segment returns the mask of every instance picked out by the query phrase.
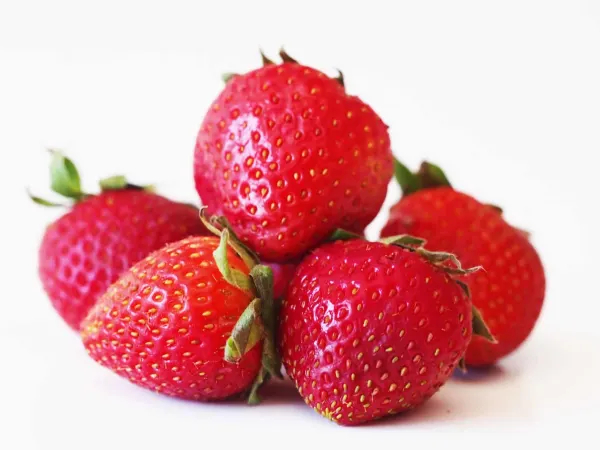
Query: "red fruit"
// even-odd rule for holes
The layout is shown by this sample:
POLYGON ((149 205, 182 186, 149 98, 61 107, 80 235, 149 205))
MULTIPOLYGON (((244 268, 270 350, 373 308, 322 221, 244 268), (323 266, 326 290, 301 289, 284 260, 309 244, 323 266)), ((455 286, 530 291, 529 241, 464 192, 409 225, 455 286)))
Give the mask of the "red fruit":
MULTIPOLYGON (((97 195, 84 195, 79 189, 79 179, 76 172, 71 172, 70 179, 65 167, 75 168, 62 155, 55 153, 53 157, 53 178, 59 178, 59 185, 54 187, 57 192, 77 200, 70 211, 50 225, 45 232, 39 252, 39 273, 43 286, 56 310, 69 326, 78 331, 80 323, 97 299, 122 272, 151 252, 170 242, 181 239, 192 234, 207 234, 198 216, 198 210, 191 206, 175 202, 146 190, 126 186, 123 178, 108 180, 122 182, 118 190, 107 189, 97 195)), ((40 199, 35 200, 48 204, 40 199)))
POLYGON ((199 132, 195 149, 194 170, 196 188, 204 203, 215 213, 226 216, 241 239, 266 260, 284 262, 300 256, 325 239, 338 227, 359 232, 376 216, 383 202, 393 171, 393 164, 387 127, 373 110, 358 98, 347 94, 339 80, 330 78, 317 70, 295 63, 283 52, 284 64, 271 64, 246 74, 233 76, 207 112, 199 132))
POLYGON ((318 412, 340 424, 354 425, 415 407, 433 395, 447 380, 463 355, 471 338, 472 305, 465 291, 448 273, 450 269, 439 263, 437 267, 430 260, 450 258, 447 254, 432 254, 421 249, 352 240, 327 244, 313 251, 298 267, 281 310, 280 342, 282 359, 286 370, 306 402, 318 412))
MULTIPOLYGON (((382 231, 382 237, 406 233, 427 239, 427 248, 452 252, 466 265, 481 265, 485 268, 469 279, 473 303, 481 312, 498 343, 493 345, 478 337, 473 338, 466 355, 466 364, 474 366, 489 365, 512 352, 524 342, 531 332, 540 314, 545 294, 545 279, 543 267, 537 252, 528 240, 527 234, 507 223, 498 208, 484 204, 470 196, 452 189, 444 175, 438 180, 430 171, 439 171, 438 167, 425 164, 420 172, 421 177, 429 172, 429 181, 419 187, 419 177, 412 178, 414 186, 391 210, 389 221, 382 231), (441 184, 447 187, 435 187, 441 184)), ((406 186, 406 177, 400 177, 402 182, 406 186)), ((404 174, 409 173, 405 168, 401 168, 404 174)))
POLYGON ((256 345, 262 336, 250 336, 257 330, 252 328, 258 319, 254 316, 257 293, 250 279, 251 271, 242 258, 227 245, 229 241, 212 237, 191 237, 175 243, 153 253, 127 271, 99 300, 82 324, 82 340, 90 356, 99 363, 140 386, 168 395, 186 399, 203 400, 223 399, 250 389, 261 370, 261 345, 256 345), (237 348, 240 332, 247 332, 237 348), (224 360, 225 354, 230 359, 234 363, 224 360))

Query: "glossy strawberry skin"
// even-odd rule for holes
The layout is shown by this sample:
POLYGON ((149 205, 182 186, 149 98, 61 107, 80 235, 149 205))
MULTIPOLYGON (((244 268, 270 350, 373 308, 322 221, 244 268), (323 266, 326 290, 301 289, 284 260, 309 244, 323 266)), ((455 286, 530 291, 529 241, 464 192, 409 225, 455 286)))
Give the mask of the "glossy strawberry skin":
POLYGON ((198 216, 198 210, 190 206, 174 202, 158 195, 140 190, 106 191, 78 203, 66 214, 50 225, 45 232, 39 252, 39 273, 43 286, 56 310, 71 328, 78 330, 80 323, 97 299, 120 274, 141 259, 170 242, 178 240, 193 234, 207 234, 198 216))
POLYGON ((416 192, 405 197, 392 208, 389 221, 382 231, 382 236, 409 234, 427 239, 427 249, 453 252, 465 266, 481 265, 485 268, 468 278, 473 304, 478 308, 498 343, 492 344, 478 336, 474 337, 466 356, 467 365, 482 366, 491 364, 512 352, 524 342, 531 332, 540 314, 545 294, 545 279, 543 267, 538 254, 523 232, 509 225, 497 210, 451 188, 443 187, 416 192))
POLYGON ((465 351, 471 338, 471 303, 459 285, 440 269, 433 266, 415 253, 393 246, 356 240, 323 245, 310 254, 298 267, 281 310, 280 343, 284 367, 306 402, 318 412, 341 424, 354 425, 415 407, 433 395, 449 377, 465 351))
POLYGON ((194 163, 195 184, 199 195, 212 213, 226 216, 233 225, 237 234, 267 261, 283 262, 300 256, 326 238, 337 227, 361 233, 379 211, 393 172, 393 164, 387 127, 371 108, 356 97, 347 95, 340 83, 313 69, 292 62, 280 65, 269 65, 244 75, 233 77, 206 114, 197 138, 194 163))
MULTIPOLYGON (((261 367, 261 345, 254 346, 236 365, 224 361, 224 346, 237 320, 253 298, 250 294, 232 286, 223 279, 211 254, 219 245, 219 238, 212 237, 192 237, 173 243, 143 259, 124 274, 99 300, 82 324, 82 337, 84 345, 93 359, 137 385, 168 395, 186 399, 206 401, 228 398, 249 388, 261 367)), ((248 269, 233 250, 227 250, 231 267, 248 274, 248 269)))

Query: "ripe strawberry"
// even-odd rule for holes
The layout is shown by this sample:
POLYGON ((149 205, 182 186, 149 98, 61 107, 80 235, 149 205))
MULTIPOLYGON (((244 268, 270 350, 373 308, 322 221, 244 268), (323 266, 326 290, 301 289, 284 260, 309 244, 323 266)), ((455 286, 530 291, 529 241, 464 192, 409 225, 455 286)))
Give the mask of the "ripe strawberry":
POLYGON ((473 269, 463 270, 451 254, 426 252, 420 245, 423 241, 405 236, 389 241, 397 244, 372 243, 361 240, 339 241, 319 247, 303 260, 296 272, 281 310, 280 345, 284 367, 308 405, 331 420, 344 425, 355 425, 413 408, 432 396, 446 381, 463 356, 472 335, 472 319, 474 331, 491 338, 476 311, 472 315, 472 306, 463 284, 452 278, 451 274, 467 274, 473 269), (447 262, 455 262, 454 268, 447 262))
POLYGON ((206 114, 197 138, 194 163, 195 184, 201 198, 211 211, 227 217, 242 240, 266 260, 280 262, 299 257, 330 235, 338 226, 359 233, 379 212, 393 171, 393 161, 387 127, 373 110, 359 99, 346 93, 341 79, 333 79, 316 70, 298 63, 282 51, 283 64, 274 64, 265 58, 265 66, 243 75, 233 75, 206 114))
POLYGON ((489 365, 518 348, 530 334, 540 314, 545 294, 545 279, 543 267, 537 252, 528 240, 527 234, 507 223, 503 218, 499 208, 484 204, 470 196, 452 189, 446 177, 438 167, 424 162, 418 175, 414 175, 398 162, 398 180, 405 191, 403 198, 391 209, 389 221, 382 231, 382 236, 409 233, 426 239, 430 249, 454 252, 465 265, 481 265, 486 269, 474 275, 469 281, 473 303, 481 312, 498 342, 494 346, 479 338, 474 338, 467 352, 466 363, 473 366, 489 365))
POLYGON ((99 300, 82 323, 82 338, 87 351, 94 360, 138 385, 170 396, 204 401, 222 399, 252 389, 250 401, 257 401, 256 390, 268 372, 277 375, 278 364, 272 340, 272 274, 268 267, 256 265, 255 261, 225 229, 220 239, 214 236, 192 237, 173 243, 151 254, 128 270, 99 300), (264 337, 265 345, 257 345, 264 337), (261 369, 261 347, 263 365, 261 369))
MULTIPOLYGON (((54 307, 69 326, 78 331, 80 323, 96 300, 121 273, 136 262, 167 243, 190 235, 207 233, 198 216, 198 210, 191 206, 175 202, 144 189, 129 185, 122 176, 101 181, 102 191, 98 196, 81 193, 79 175, 72 162, 59 153, 53 152, 51 166, 52 190, 74 201, 70 211, 50 225, 45 232, 39 252, 39 274, 43 285, 54 307)), ((60 206, 33 196, 35 202, 51 206, 60 206)))

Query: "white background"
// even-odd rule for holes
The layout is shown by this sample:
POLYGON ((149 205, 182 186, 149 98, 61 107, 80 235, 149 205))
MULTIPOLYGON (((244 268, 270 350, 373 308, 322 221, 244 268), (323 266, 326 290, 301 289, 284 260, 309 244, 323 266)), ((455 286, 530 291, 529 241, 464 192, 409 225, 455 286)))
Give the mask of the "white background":
MULTIPOLYGON (((389 448, 455 448, 527 446, 568 443, 579 448, 598 448, 600 353, 598 267, 599 239, 597 167, 600 144, 600 1, 373 1, 356 2, 296 1, 48 1, 0 0, 0 176, 3 210, 0 228, 0 449, 125 449, 252 448, 281 442, 282 448, 324 444, 348 449, 383 443, 389 448), (45 225, 59 213, 30 205, 23 191, 26 186, 45 194, 48 184, 46 147, 64 148, 80 166, 86 187, 93 190, 96 179, 114 173, 126 173, 138 183, 157 182, 161 191, 180 199, 196 200, 191 174, 191 161, 196 132, 207 107, 221 89, 220 72, 249 70, 259 65, 258 46, 274 56, 282 43, 294 57, 334 75, 336 66, 344 70, 348 91, 370 103, 389 125, 395 154, 414 167, 425 157, 442 164, 456 187, 504 208, 507 219, 531 232, 546 266, 548 282, 546 304, 538 327, 526 345, 491 372, 469 381, 453 379, 423 408, 392 420, 360 428, 339 428, 306 408, 289 386, 272 390, 271 399, 257 409, 238 404, 208 405, 166 399, 135 387, 89 361, 76 337, 57 318, 41 289, 36 272, 38 244, 45 225)), ((368 232, 375 237, 399 191, 393 187, 383 212, 368 232)))

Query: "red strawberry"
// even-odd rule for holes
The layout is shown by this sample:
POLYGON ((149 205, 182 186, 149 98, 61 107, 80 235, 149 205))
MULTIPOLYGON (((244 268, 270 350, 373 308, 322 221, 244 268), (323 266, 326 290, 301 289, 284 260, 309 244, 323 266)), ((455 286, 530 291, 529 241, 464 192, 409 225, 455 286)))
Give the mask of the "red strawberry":
POLYGON ((298 257, 325 239, 338 227, 360 233, 379 211, 393 172, 393 161, 387 127, 373 110, 358 98, 347 94, 340 79, 333 79, 314 69, 298 64, 282 51, 283 64, 274 64, 266 59, 264 67, 246 74, 232 76, 205 116, 196 143, 194 166, 195 183, 198 193, 210 210, 227 217, 242 240, 267 260, 281 262, 298 257))
POLYGON ((318 412, 340 424, 355 425, 413 408, 432 396, 446 381, 463 356, 472 335, 472 320, 475 331, 485 334, 486 330, 476 313, 472 317, 472 306, 463 284, 453 279, 450 274, 465 274, 472 270, 462 270, 452 255, 428 252, 418 245, 421 241, 404 236, 393 245, 355 240, 327 244, 313 251, 298 267, 281 310, 280 343, 282 359, 286 370, 306 402, 318 412), (449 260, 455 262, 455 267, 447 265, 449 260))
POLYGON ((465 265, 482 265, 485 270, 477 273, 470 280, 473 303, 481 312, 498 342, 495 346, 479 338, 474 338, 466 355, 466 364, 475 366, 488 365, 517 349, 530 334, 540 314, 545 294, 545 279, 543 267, 537 252, 528 240, 527 234, 507 223, 503 218, 499 208, 484 204, 470 196, 451 188, 447 179, 439 167, 424 163, 418 176, 413 175, 398 162, 398 177, 405 192, 404 196, 391 210, 389 221, 382 231, 382 236, 409 233, 426 239, 428 248, 453 252, 465 265))
POLYGON ((82 324, 82 340, 90 356, 101 364, 138 385, 161 393, 186 399, 203 400, 223 399, 250 389, 256 381, 250 400, 256 401, 256 389, 267 375, 266 368, 276 375, 278 365, 272 341, 272 276, 269 267, 257 265, 254 260, 225 229, 220 237, 192 237, 170 244, 145 258, 120 277, 99 300, 82 324), (257 345, 263 337, 268 338, 263 345, 257 345), (261 348, 263 348, 262 359, 265 368, 261 370, 261 348))
MULTIPOLYGON (((69 326, 77 330, 80 323, 96 300, 119 275, 137 261, 169 242, 181 239, 192 234, 207 234, 198 216, 198 210, 191 206, 175 202, 146 190, 127 184, 123 177, 114 177, 101 182, 103 190, 99 195, 89 195, 81 192, 79 176, 73 163, 59 153, 53 152, 51 167, 53 191, 75 201, 70 211, 49 226, 44 235, 39 252, 39 272, 42 283, 54 307, 69 326)), ((48 205, 56 205, 34 196, 36 202, 48 205)))

